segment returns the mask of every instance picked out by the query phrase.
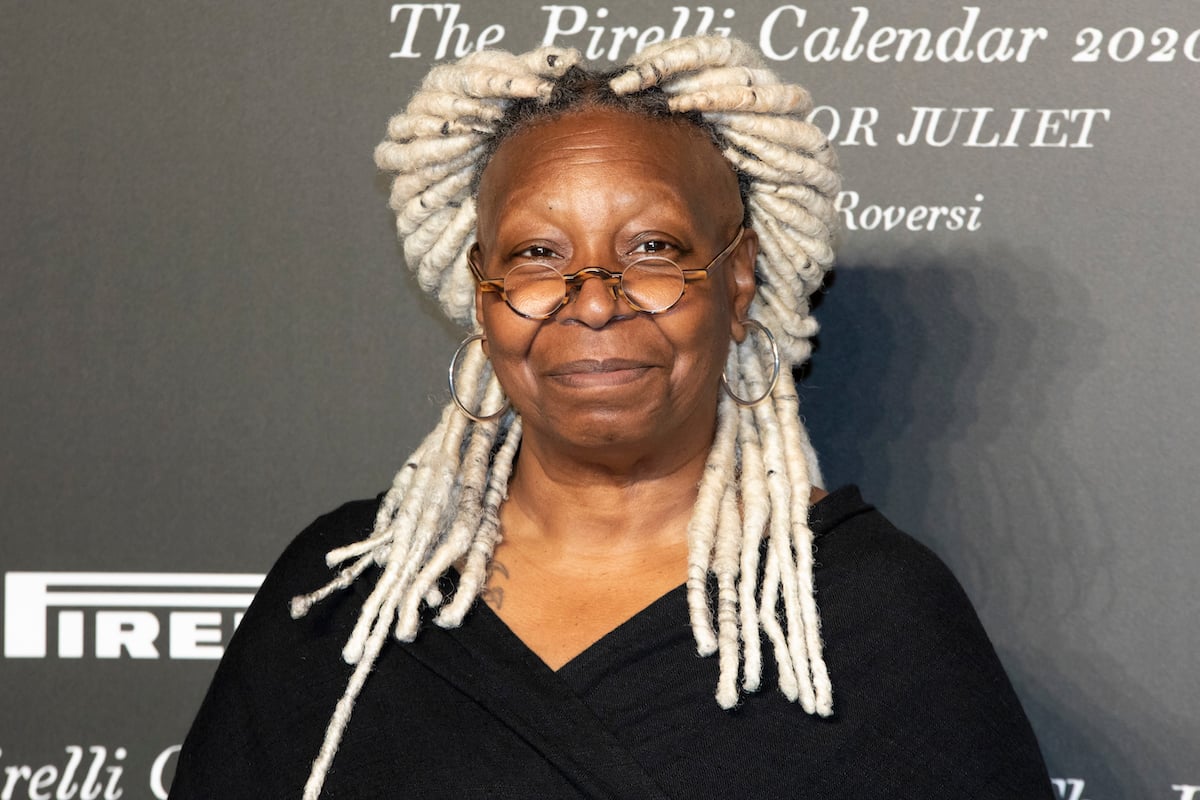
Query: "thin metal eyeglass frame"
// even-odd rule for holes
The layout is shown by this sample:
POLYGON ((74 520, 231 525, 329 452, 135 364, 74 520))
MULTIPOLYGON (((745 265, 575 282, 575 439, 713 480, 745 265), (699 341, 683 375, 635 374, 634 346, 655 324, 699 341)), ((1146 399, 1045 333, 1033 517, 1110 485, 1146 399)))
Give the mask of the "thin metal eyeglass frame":
MULTIPOLYGON (((732 241, 723 249, 703 268, 684 269, 670 259, 662 258, 657 260, 669 261, 679 269, 684 281, 684 288, 677 299, 666 307, 656 310, 641 308, 626 294, 621 284, 625 270, 613 272, 597 266, 584 267, 573 273, 562 275, 564 289, 563 298, 555 308, 542 315, 530 315, 519 310, 510 302, 505 289, 505 278, 495 279, 485 279, 475 261, 478 245, 474 246, 468 256, 468 264, 481 291, 498 293, 512 311, 523 318, 534 320, 546 320, 571 302, 573 290, 577 291, 582 285, 582 281, 591 277, 600 278, 606 286, 616 290, 622 300, 636 311, 652 315, 664 313, 677 305, 684 295, 688 283, 707 279, 711 270, 734 250, 743 238, 745 227, 739 227, 738 232, 732 241)), ((634 261, 630 266, 644 260, 652 260, 654 256, 634 261)))

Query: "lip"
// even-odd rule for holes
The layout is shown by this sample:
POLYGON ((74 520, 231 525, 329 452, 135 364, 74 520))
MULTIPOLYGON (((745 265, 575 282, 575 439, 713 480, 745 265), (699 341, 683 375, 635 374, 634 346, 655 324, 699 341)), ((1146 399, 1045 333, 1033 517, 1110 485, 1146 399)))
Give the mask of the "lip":
POLYGON ((557 365, 547 372, 547 376, 554 381, 573 387, 594 387, 615 386, 633 382, 644 376, 654 365, 631 359, 613 358, 615 359, 583 359, 567 362, 557 365))

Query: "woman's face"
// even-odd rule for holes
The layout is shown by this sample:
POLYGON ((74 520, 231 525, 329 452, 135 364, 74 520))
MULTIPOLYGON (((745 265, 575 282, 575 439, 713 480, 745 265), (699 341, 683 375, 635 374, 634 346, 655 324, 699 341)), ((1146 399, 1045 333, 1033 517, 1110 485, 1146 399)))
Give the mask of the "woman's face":
MULTIPOLYGON (((703 280, 689 283, 678 304, 657 316, 635 311, 598 279, 585 280, 570 302, 547 320, 528 320, 513 312, 497 293, 477 294, 477 314, 486 335, 485 345, 503 389, 524 420, 527 441, 568 448, 624 450, 632 457, 666 447, 682 452, 706 450, 713 434, 719 382, 731 339, 745 336, 741 324, 754 292, 753 264, 758 240, 748 230, 739 246, 703 280)), ((487 278, 501 278, 513 265, 533 258, 551 263, 566 274, 593 265, 615 272, 639 256, 657 253, 687 268, 702 268, 734 238, 744 217, 735 174, 706 135, 685 123, 649 118, 617 110, 589 108, 532 125, 503 142, 483 173, 478 194, 478 263, 487 278)))

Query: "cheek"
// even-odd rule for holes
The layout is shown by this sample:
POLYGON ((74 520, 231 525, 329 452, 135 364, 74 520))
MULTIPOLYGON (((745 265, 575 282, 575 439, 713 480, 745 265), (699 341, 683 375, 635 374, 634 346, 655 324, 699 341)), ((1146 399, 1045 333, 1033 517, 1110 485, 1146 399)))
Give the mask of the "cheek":
POLYGON ((483 301, 479 318, 490 356, 502 357, 509 356, 513 353, 526 351, 534 333, 540 323, 524 319, 512 312, 503 301, 488 299, 483 301))
POLYGON ((675 342, 677 359, 675 380, 678 385, 691 391, 708 393, 717 387, 727 359, 731 340, 729 316, 728 311, 716 303, 705 307, 704 312, 675 328, 665 330, 666 335, 675 342))
POLYGON ((496 308, 496 304, 488 304, 481 315, 481 323, 485 337, 485 351, 506 394, 518 404, 523 393, 522 386, 529 382, 529 352, 540 323, 519 318, 500 302, 500 308, 496 308))

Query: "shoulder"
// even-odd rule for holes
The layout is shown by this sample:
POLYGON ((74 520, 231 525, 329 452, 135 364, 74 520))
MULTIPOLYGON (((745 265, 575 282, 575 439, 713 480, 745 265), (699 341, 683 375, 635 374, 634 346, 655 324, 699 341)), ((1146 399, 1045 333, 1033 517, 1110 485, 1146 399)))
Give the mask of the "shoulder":
POLYGON ((278 642, 283 629, 287 631, 286 638, 309 637, 316 631, 326 633, 329 627, 341 628, 351 624, 349 614, 361 605, 357 584, 316 604, 302 620, 293 620, 291 616, 291 599, 318 590, 335 577, 338 567, 326 565, 326 553, 361 540, 371 535, 379 499, 366 499, 346 503, 320 516, 300 532, 285 549, 268 572, 235 634, 230 649, 238 651, 259 634, 265 634, 265 641, 278 642))
POLYGON ((1006 703, 1012 692, 991 643, 965 591, 946 564, 926 546, 897 528, 851 487, 834 493, 815 509, 826 517, 813 522, 816 535, 814 581, 831 670, 838 663, 840 672, 877 685, 881 679, 895 682, 892 690, 913 689, 923 682, 927 687, 942 681, 948 688, 979 683, 979 676, 986 676, 982 685, 996 686, 1006 703))
POLYGON ((247 797, 247 786, 256 786, 256 796, 297 796, 329 715, 346 684, 348 669, 339 656, 362 602, 353 590, 338 592, 317 605, 301 620, 291 619, 290 598, 319 589, 334 576, 324 559, 328 551, 361 539, 372 531, 377 500, 349 502, 315 520, 292 541, 271 569, 233 635, 179 756, 171 798, 247 797))
POLYGON ((346 620, 361 604, 353 588, 335 593, 324 601, 315 605, 306 617, 298 621, 291 618, 291 598, 318 590, 336 576, 336 569, 328 566, 325 560, 327 552, 363 539, 372 533, 378 500, 360 500, 347 503, 319 517, 298 534, 286 548, 269 571, 237 628, 221 665, 248 657, 255 659, 262 657, 264 648, 287 644, 276 649, 285 652, 310 644, 315 631, 327 635, 330 627, 344 627, 352 623, 346 620))
POLYGON ((893 525, 851 487, 834 493, 814 509, 813 529, 817 535, 815 580, 827 661, 835 689, 835 714, 843 720, 871 729, 880 740, 901 743, 905 763, 918 773, 942 776, 946 784, 978 797, 1049 797, 1049 780, 1032 730, 997 655, 966 593, 947 566, 928 548, 893 525))
POLYGON ((913 614, 978 625, 974 610, 960 584, 942 560, 926 546, 896 527, 877 509, 863 500, 857 488, 851 486, 838 489, 813 507, 811 523, 815 536, 816 578, 818 591, 826 595, 846 595, 851 609, 870 617, 882 614, 888 617, 913 614))
POLYGON ((317 572, 325 575, 328 571, 324 563, 325 554, 332 550, 361 540, 372 532, 379 498, 347 502, 335 509, 318 517, 295 537, 280 556, 271 570, 270 575, 303 571, 308 571, 307 566, 314 562, 318 565, 317 572))

